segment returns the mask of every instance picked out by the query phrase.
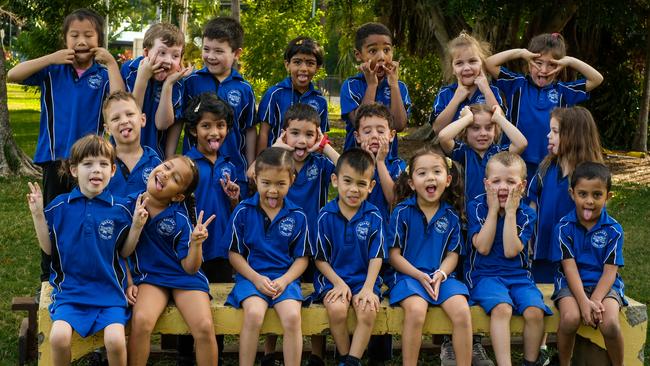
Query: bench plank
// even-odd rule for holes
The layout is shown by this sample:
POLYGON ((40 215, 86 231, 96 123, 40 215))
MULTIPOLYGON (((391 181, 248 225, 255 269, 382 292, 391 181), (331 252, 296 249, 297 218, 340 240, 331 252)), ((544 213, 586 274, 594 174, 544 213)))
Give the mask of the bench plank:
MULTIPOLYGON (((620 312, 621 329, 625 340, 625 365, 643 365, 643 352, 646 338, 647 316, 645 305, 628 298, 629 306, 620 312)), ((211 284, 210 287, 213 298, 211 302, 215 333, 237 335, 242 324, 243 311, 223 305, 234 284, 211 284)), ((49 343, 49 332, 52 324, 47 307, 51 301, 49 295, 52 289, 48 282, 43 282, 39 311, 39 364, 49 365, 51 360, 51 351, 49 343)), ((401 307, 390 307, 385 298, 373 328, 373 334, 401 334, 403 314, 401 307)), ((325 334, 330 333, 326 309, 321 305, 314 305, 302 309, 302 335, 325 334)), ((163 312, 154 329, 154 334, 190 334, 188 329, 180 314, 174 306, 170 305, 163 312)), ((440 307, 431 307, 428 311, 422 334, 451 334, 451 323, 440 307)), ((84 339, 73 333, 72 360, 77 359, 103 345, 103 332, 84 339)), ((553 285, 539 285, 546 303, 554 312, 553 316, 545 317, 545 330, 549 333, 555 333, 558 327, 559 317, 557 310, 550 299, 553 289, 553 285)), ((478 333, 489 334, 489 318, 479 306, 471 306, 473 332, 478 333)), ((273 309, 268 310, 260 334, 282 334, 282 329, 277 315, 273 309)), ((604 343, 600 332, 589 327, 582 326, 577 333, 604 349, 604 343)), ((513 316, 511 323, 511 333, 520 335, 523 330, 523 317, 513 316)), ((356 322, 354 312, 350 311, 348 318, 348 329, 352 331, 356 322)), ((303 294, 310 294, 314 287, 310 284, 302 284, 303 294)))

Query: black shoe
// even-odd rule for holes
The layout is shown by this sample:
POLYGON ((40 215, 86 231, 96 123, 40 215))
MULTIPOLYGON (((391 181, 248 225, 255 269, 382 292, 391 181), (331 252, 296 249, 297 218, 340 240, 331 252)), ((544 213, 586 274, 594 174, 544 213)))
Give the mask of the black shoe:
POLYGON ((264 355, 261 360, 261 366, 280 366, 281 362, 275 358, 275 354, 271 352, 271 354, 264 355))
POLYGON ((36 291, 35 296, 35 303, 38 304, 40 303, 41 291, 41 286, 39 286, 36 291))
POLYGON ((309 357, 309 358, 306 365, 309 366, 325 366, 325 364, 324 360, 320 358, 320 357, 313 354, 312 353, 309 357))

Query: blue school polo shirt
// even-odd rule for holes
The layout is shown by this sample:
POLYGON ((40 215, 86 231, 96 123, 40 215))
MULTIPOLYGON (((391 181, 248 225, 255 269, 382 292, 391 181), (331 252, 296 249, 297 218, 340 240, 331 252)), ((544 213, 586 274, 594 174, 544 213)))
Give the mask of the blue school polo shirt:
POLYGON ((102 135, 103 131, 102 103, 110 91, 108 72, 103 65, 93 62, 92 66, 79 77, 72 65, 50 65, 40 70, 21 82, 22 85, 37 86, 41 89, 40 104, 41 108, 39 132, 35 155, 33 159, 35 163, 43 163, 68 158, 73 144, 80 138, 88 134, 102 135))
MULTIPOLYGON (((337 197, 326 204, 322 209, 318 217, 317 239, 312 250, 315 259, 327 262, 348 286, 354 294, 361 290, 367 277, 370 260, 376 258, 387 259, 384 241, 383 220, 377 208, 367 201, 363 202, 353 217, 349 220, 341 213, 337 197)), ((319 271, 314 281, 314 289, 317 294, 323 294, 332 289, 334 285, 319 271)), ((375 292, 378 293, 381 286, 381 276, 377 276, 375 284, 375 292)))
POLYGON ((117 166, 114 176, 111 179, 107 188, 111 192, 115 195, 121 197, 126 197, 134 193, 145 191, 149 175, 155 167, 162 163, 162 161, 153 149, 145 146, 143 149, 143 154, 131 172, 128 168, 118 157, 115 162, 117 166))
MULTIPOLYGON (((509 120, 516 126, 528 140, 528 146, 521 156, 528 163, 539 164, 547 154, 547 136, 550 131, 550 112, 557 107, 570 107, 587 100, 590 94, 586 91, 586 80, 582 79, 570 82, 556 81, 542 88, 537 87, 535 83, 527 76, 513 72, 502 66, 501 71, 496 81, 496 85, 505 95, 506 101, 510 107, 508 111, 509 120)), ((510 142, 505 138, 503 142, 510 142)))
MULTIPOLYGON (((379 176, 376 167, 373 178, 376 182, 376 183, 372 191, 369 195, 367 200, 378 208, 384 220, 385 224, 387 224, 390 218, 390 205, 386 200, 381 185, 379 176)), ((385 163, 390 175, 395 182, 397 179, 406 168, 406 164, 402 159, 387 157, 385 163)))
POLYGON ((482 277, 524 277, 531 278, 528 266, 528 248, 527 244, 532 235, 536 219, 536 215, 533 209, 521 201, 516 216, 516 223, 519 238, 525 248, 516 256, 512 258, 506 258, 504 254, 503 239, 504 216, 498 216, 494 242, 488 255, 481 255, 472 244, 474 235, 478 234, 484 224, 488 214, 487 196, 484 194, 477 197, 470 203, 467 214, 468 224, 467 245, 469 249, 469 269, 466 269, 466 281, 470 289, 482 277))
POLYGON ((46 208, 44 212, 49 231, 52 248, 51 272, 49 281, 53 288, 51 296, 52 302, 49 308, 52 313, 60 305, 69 304, 102 307, 128 307, 125 294, 126 274, 123 262, 120 258, 119 252, 127 237, 132 221, 131 213, 125 200, 113 196, 107 189, 92 199, 85 197, 77 187, 68 193, 57 196, 46 208))
POLYGON ((482 157, 465 142, 458 140, 454 140, 454 147, 451 153, 451 159, 463 166, 464 170, 464 180, 466 205, 477 196, 485 193, 485 187, 483 179, 485 178, 485 170, 488 162, 491 157, 500 152, 509 150, 509 144, 501 145, 493 144, 487 149, 482 157))
MULTIPOLYGON (((242 255, 247 261, 251 268, 260 274, 273 278, 283 275, 297 258, 311 255, 306 216, 300 208, 285 197, 283 206, 274 219, 270 220, 261 207, 259 193, 255 193, 252 197, 241 202, 235 209, 226 228, 223 240, 229 245, 229 250, 242 255)), ((241 278, 239 272, 236 277, 241 278)))
MULTIPOLYGON (((219 150, 219 154, 229 158, 231 162, 238 168, 237 172, 242 172, 238 178, 247 182, 245 173, 248 167, 246 156, 246 130, 255 126, 255 96, 251 86, 236 69, 232 68, 230 75, 221 82, 211 74, 206 67, 194 72, 185 79, 183 97, 184 109, 192 98, 196 97, 205 92, 215 93, 221 100, 225 101, 232 107, 234 114, 233 128, 227 135, 225 140, 219 150)), ((195 138, 192 142, 186 134, 183 143, 183 153, 186 154, 195 143, 195 138)))
MULTIPOLYGON (((354 130, 354 121, 351 120, 349 114, 358 108, 361 104, 367 88, 367 83, 363 73, 359 73, 343 81, 341 88, 340 98, 341 108, 341 116, 346 124, 346 137, 344 147, 344 151, 357 146, 357 144, 353 134, 354 130)), ((376 94, 375 101, 386 106, 390 109, 391 99, 390 87, 386 76, 379 83, 376 94)), ((411 101, 406 84, 402 81, 398 81, 401 97, 408 116, 410 115, 411 101)), ((398 157, 398 143, 396 137, 391 146, 390 157, 398 157)))
POLYGON ((535 202, 537 206, 536 211, 538 218, 532 241, 533 260, 550 260, 551 256, 552 235, 553 229, 562 217, 575 209, 575 203, 571 198, 568 191, 569 187, 569 176, 563 177, 561 169, 557 163, 554 162, 550 164, 543 177, 539 169, 531 181, 528 190, 528 197, 531 202, 535 202))
POLYGON ((330 159, 323 155, 315 153, 311 153, 306 159, 302 168, 298 173, 294 182, 289 189, 287 196, 292 202, 301 207, 307 218, 310 235, 310 242, 314 244, 316 237, 316 223, 320 210, 327 202, 329 186, 331 179, 331 175, 335 169, 335 165, 330 159))
MULTIPOLYGON (((437 95, 433 105, 429 120, 430 125, 434 123, 436 119, 450 103, 458 86, 457 82, 449 85, 442 87, 437 95)), ((466 106, 474 104, 486 104, 486 99, 483 93, 477 88, 473 94, 460 103, 453 117, 452 121, 459 119, 461 110, 466 106)), ((490 85, 490 88, 503 112, 507 115, 507 108, 503 102, 500 91, 496 86, 490 85)))
POLYGON ((226 173, 234 181, 235 166, 231 163, 229 159, 219 154, 214 164, 207 158, 194 146, 186 155, 196 163, 199 174, 199 182, 194 193, 196 200, 196 212, 204 211, 203 217, 208 219, 213 213, 216 217, 208 227, 208 237, 203 244, 203 257, 205 261, 217 258, 228 258, 228 245, 221 240, 229 217, 232 211, 230 200, 221 186, 220 179, 226 180, 226 173))
POLYGON ((293 89, 291 78, 289 76, 266 91, 259 105, 258 116, 259 122, 266 122, 270 125, 267 146, 271 146, 280 135, 284 125, 284 116, 286 112, 293 104, 302 103, 312 106, 319 114, 321 121, 320 127, 322 132, 329 131, 328 111, 327 100, 322 94, 320 90, 315 89, 314 85, 310 82, 308 90, 302 94, 293 89))
MULTIPOLYGON (((133 266, 133 280, 136 285, 144 283, 172 289, 195 290, 209 292, 208 281, 200 269, 196 274, 188 274, 182 266, 181 261, 188 256, 193 227, 190 221, 188 213, 183 203, 173 202, 155 217, 149 217, 141 233, 140 238, 131 262, 133 266)), ((136 195, 131 195, 131 206, 135 206, 136 195)))
MULTIPOLYGON (((141 131, 141 145, 151 147, 161 158, 165 158, 166 138, 166 130, 157 130, 155 123, 155 115, 158 108, 163 82, 152 78, 148 82, 143 101, 142 111, 146 116, 146 125, 141 131)), ((126 86, 127 90, 132 93, 134 89, 138 68, 140 63, 144 57, 140 57, 126 62, 122 65, 121 74, 126 86)), ((172 101, 175 117, 178 118, 182 115, 182 97, 183 81, 179 80, 174 85, 172 91, 172 101)))
MULTIPOLYGON (((460 226, 460 218, 452 206, 445 202, 441 201, 438 210, 428 223, 426 217, 418 205, 416 195, 412 195, 395 207, 391 215, 388 229, 387 244, 389 248, 399 248, 403 257, 411 264, 419 270, 431 274, 439 268, 447 253, 454 252, 464 256, 462 236, 460 226)), ((395 271, 393 283, 396 283, 408 275, 395 271)), ((449 276, 455 276, 453 271, 449 276)))
MULTIPOLYGON (((581 225, 574 209, 562 218, 555 228, 553 238, 552 260, 556 262, 567 259, 575 259, 583 286, 596 286, 602 275, 605 263, 622 267, 624 264, 623 251, 624 233, 622 227, 615 219, 608 215, 606 208, 603 208, 600 218, 596 225, 588 230, 581 225)), ((567 279, 561 268, 556 275, 556 289, 568 287, 567 279)), ((621 277, 618 273, 612 287, 624 300, 624 285, 621 277)))

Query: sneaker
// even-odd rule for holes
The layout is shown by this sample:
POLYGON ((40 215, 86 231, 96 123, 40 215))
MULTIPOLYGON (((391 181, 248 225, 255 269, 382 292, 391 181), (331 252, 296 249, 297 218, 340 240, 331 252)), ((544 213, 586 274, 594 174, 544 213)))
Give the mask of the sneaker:
POLYGON ((456 359, 452 343, 451 341, 444 341, 441 346, 440 358, 441 362, 441 366, 456 366, 456 359))
POLYGON ((472 366, 494 366, 493 362, 488 356, 486 351, 480 342, 476 342, 478 343, 473 343, 472 350, 472 366))
POLYGON ((551 356, 552 352, 551 351, 547 346, 544 346, 540 348, 540 353, 538 359, 538 365, 543 366, 548 366, 551 362, 551 356))

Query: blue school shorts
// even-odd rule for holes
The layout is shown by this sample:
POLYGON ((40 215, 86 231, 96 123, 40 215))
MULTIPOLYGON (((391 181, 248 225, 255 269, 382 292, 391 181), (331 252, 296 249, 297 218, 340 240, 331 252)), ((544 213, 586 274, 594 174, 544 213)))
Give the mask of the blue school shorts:
MULTIPOLYGON (((308 296, 303 301, 303 307, 308 307, 312 304, 322 304, 324 298, 327 294, 333 287, 324 289, 320 293, 314 292, 308 296)), ((362 282, 357 283, 357 284, 350 286, 350 283, 346 284, 350 287, 350 290, 353 296, 358 294, 363 288, 364 283, 362 282)), ((373 293, 379 297, 380 303, 383 299, 380 287, 376 285, 373 288, 373 293)))
POLYGON ((494 307, 501 303, 509 304, 513 309, 513 314, 521 316, 527 307, 536 307, 542 309, 546 315, 552 315, 552 311, 545 305, 542 294, 533 282, 533 281, 525 277, 507 278, 509 277, 483 277, 479 280, 470 292, 470 305, 477 304, 483 308, 488 315, 494 307))
POLYGON ((237 281, 231 292, 227 297, 226 304, 237 308, 241 308, 241 303, 249 297, 254 296, 260 297, 267 302, 269 307, 271 307, 280 302, 286 300, 296 300, 302 302, 303 298, 301 290, 300 281, 296 280, 287 285, 283 293, 278 298, 274 299, 260 292, 252 282, 238 275, 237 281))
POLYGON ((79 305, 62 304, 50 311, 50 315, 53 322, 59 320, 67 322, 82 338, 95 334, 109 325, 114 324, 118 324, 125 325, 130 318, 131 312, 129 308, 125 307, 99 307, 79 305))
POLYGON ((441 304, 451 297, 457 295, 469 296, 469 292, 465 284, 452 277, 449 278, 440 284, 438 299, 434 300, 427 292, 419 281, 409 276, 404 276, 390 289, 389 298, 389 304, 392 306, 397 306, 403 300, 411 296, 416 295, 423 298, 431 305, 437 306, 441 304))

